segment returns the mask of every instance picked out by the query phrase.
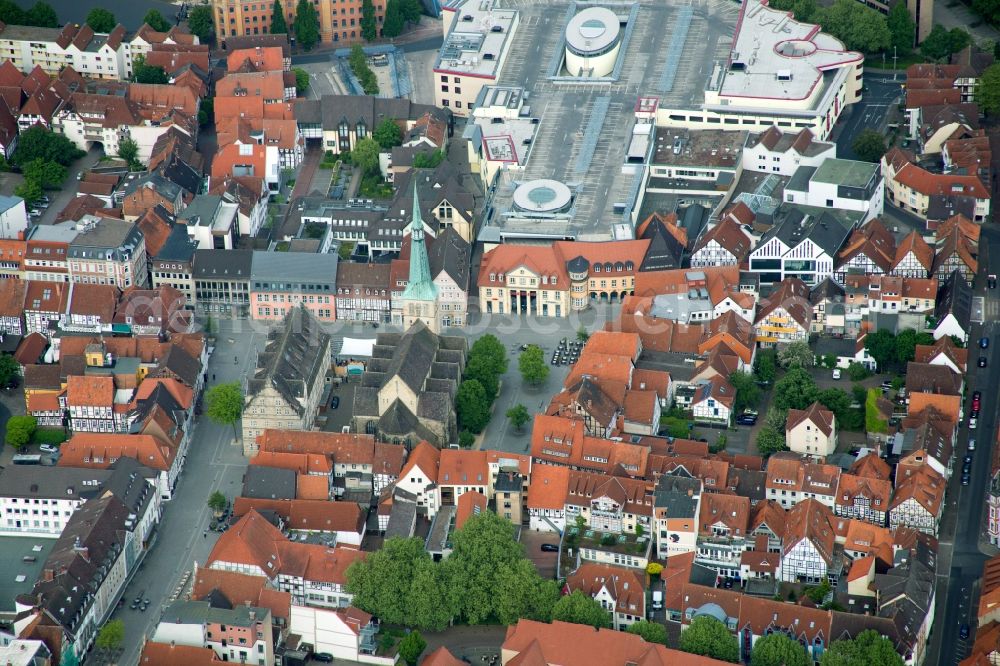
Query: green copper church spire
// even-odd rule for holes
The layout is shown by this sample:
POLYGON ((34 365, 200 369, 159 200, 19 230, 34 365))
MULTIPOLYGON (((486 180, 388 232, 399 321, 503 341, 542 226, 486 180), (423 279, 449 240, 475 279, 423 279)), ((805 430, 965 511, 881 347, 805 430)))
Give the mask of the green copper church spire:
POLYGON ((409 226, 411 240, 409 270, 409 280, 402 296, 404 300, 435 301, 437 296, 437 287, 434 283, 431 274, 426 246, 424 238, 424 228, 417 191, 416 175, 414 178, 411 222, 409 226))

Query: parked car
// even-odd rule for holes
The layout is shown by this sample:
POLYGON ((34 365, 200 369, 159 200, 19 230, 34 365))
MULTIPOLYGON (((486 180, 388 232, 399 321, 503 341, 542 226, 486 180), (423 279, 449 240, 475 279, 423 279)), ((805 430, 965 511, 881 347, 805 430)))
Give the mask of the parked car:
POLYGON ((989 344, 989 338, 987 337, 982 337, 979 341, 979 347, 984 349, 988 348, 989 344))
POLYGON ((996 274, 988 274, 988 285, 990 289, 995 289, 997 285, 997 278, 996 274))
POLYGON ((960 626, 959 633, 959 637, 964 640, 968 638, 970 634, 970 628, 968 624, 964 623, 960 626))
POLYGON ((312 656, 312 660, 323 663, 332 663, 334 658, 332 654, 323 652, 319 653, 314 653, 312 656))
POLYGON ((832 372, 832 379, 837 380, 841 379, 841 369, 837 368, 834 368, 832 372))
POLYGON ((740 415, 737 419, 737 423, 740 425, 745 425, 752 426, 756 424, 758 417, 755 415, 740 415))
POLYGON ((48 444, 41 444, 39 448, 42 452, 55 454, 59 452, 58 448, 52 445, 48 444))
POLYGON ((971 438, 968 441, 967 448, 970 452, 975 450, 975 439, 971 438))
POLYGON ((559 548, 557 544, 543 543, 541 546, 541 551, 546 552, 558 552, 559 548))
POLYGON ((968 486, 970 482, 970 475, 967 473, 963 473, 962 477, 961 478, 961 485, 966 486, 968 486))
POLYGON ((978 419, 977 417, 970 417, 969 420, 969 429, 974 431, 977 427, 978 419))
POLYGON ((339 396, 333 396, 333 397, 331 401, 331 409, 335 409, 339 408, 340 400, 339 396))
POLYGON ((980 356, 977 363, 978 367, 983 368, 987 367, 987 357, 983 356, 980 356))

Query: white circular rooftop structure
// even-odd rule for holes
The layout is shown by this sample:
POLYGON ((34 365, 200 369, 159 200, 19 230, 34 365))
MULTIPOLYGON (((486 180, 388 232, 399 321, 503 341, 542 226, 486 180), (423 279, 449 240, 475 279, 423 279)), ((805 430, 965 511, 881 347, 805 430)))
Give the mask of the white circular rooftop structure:
POLYGON ((565 67, 571 76, 595 78, 607 77, 613 71, 618 55, 621 43, 621 27, 619 18, 613 11, 604 7, 589 7, 574 15, 566 25, 565 36, 565 67))
POLYGON ((568 22, 566 29, 566 41, 567 49, 580 56, 593 57, 604 53, 618 44, 620 33, 620 23, 618 18, 612 10, 602 7, 589 7, 578 13, 568 22))
POLYGON ((572 194, 569 188, 561 182, 549 179, 539 179, 520 184, 513 193, 513 202, 517 209, 525 212, 536 213, 556 213, 563 212, 569 208, 572 202, 572 194))

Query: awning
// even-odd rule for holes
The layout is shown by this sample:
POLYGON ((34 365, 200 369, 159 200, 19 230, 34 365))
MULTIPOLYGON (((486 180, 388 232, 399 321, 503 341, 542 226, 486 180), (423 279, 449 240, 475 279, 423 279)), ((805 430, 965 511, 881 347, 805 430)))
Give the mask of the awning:
POLYGON ((370 357, 376 341, 375 339, 366 339, 344 338, 342 347, 338 355, 341 357, 370 357))

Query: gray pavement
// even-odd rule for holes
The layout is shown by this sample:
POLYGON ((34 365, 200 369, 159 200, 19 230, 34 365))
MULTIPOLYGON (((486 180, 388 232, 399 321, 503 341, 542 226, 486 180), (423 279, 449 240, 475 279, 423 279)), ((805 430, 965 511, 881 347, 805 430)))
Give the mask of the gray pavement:
POLYGON ((957 0, 940 0, 934 3, 933 15, 934 23, 943 25, 947 29, 959 27, 969 32, 977 43, 987 42, 994 42, 1000 39, 1000 31, 986 23, 965 4, 957 0), (981 24, 973 27, 977 23, 981 24))
MULTIPOLYGON (((218 536, 214 531, 203 535, 210 521, 210 511, 206 504, 209 495, 218 489, 231 499, 239 493, 246 465, 241 446, 234 445, 234 436, 232 427, 218 425, 203 417, 196 422, 188 455, 173 499, 166 503, 154 543, 139 570, 124 592, 124 599, 130 600, 141 594, 153 602, 146 612, 128 609, 128 603, 111 617, 125 623, 125 648, 119 664, 132 665, 137 663, 143 637, 151 635, 162 609, 184 572, 191 570, 195 561, 203 565, 218 536)), ((219 322, 217 347, 207 370, 210 382, 213 375, 221 382, 238 380, 251 371, 255 356, 251 351, 263 339, 260 333, 249 329, 244 322, 239 322, 235 333, 231 322, 224 320, 219 322), (233 363, 234 356, 239 356, 239 366, 233 363)))
MULTIPOLYGON (((956 455, 962 455, 971 436, 978 444, 973 459, 970 485, 960 486, 960 474, 954 474, 949 483, 943 519, 939 531, 939 547, 934 630, 928 645, 926 664, 955 664, 965 657, 975 637, 974 633, 966 640, 959 639, 959 627, 965 623, 976 627, 975 587, 983 572, 982 568, 986 558, 982 546, 986 504, 984 500, 989 488, 992 461, 991 448, 995 445, 997 434, 996 430, 1000 405, 1000 374, 993 368, 979 368, 970 362, 966 378, 966 392, 981 390, 983 403, 977 431, 970 431, 966 420, 960 425, 956 455)), ((975 287, 976 294, 986 298, 986 323, 971 325, 970 341, 988 335, 995 343, 984 351, 992 364, 1000 361, 992 355, 1000 328, 1000 291, 985 289, 985 276, 990 270, 989 261, 995 253, 1000 257, 1000 231, 984 226, 981 234, 979 264, 980 270, 975 287)))
POLYGON ((851 105, 835 128, 833 135, 837 145, 837 157, 843 159, 858 159, 851 145, 856 137, 865 129, 873 129, 885 134, 890 109, 897 104, 903 90, 902 86, 905 82, 905 74, 900 73, 895 81, 890 74, 867 72, 863 78, 866 89, 863 93, 861 102, 851 105))

